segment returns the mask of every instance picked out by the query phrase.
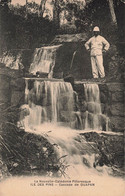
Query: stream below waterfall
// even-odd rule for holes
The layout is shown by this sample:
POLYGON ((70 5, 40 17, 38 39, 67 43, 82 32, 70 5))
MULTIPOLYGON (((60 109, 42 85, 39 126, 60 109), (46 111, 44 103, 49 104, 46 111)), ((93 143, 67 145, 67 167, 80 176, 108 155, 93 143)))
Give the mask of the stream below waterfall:
MULTIPOLYGON (((107 117, 101 113, 101 108, 98 84, 85 84, 85 95, 88 106, 91 110, 86 111, 86 116, 83 120, 80 112, 76 106, 75 100, 77 100, 76 96, 70 83, 59 81, 60 82, 50 81, 39 81, 35 80, 32 84, 32 88, 30 85, 30 80, 26 78, 25 101, 25 105, 22 106, 22 109, 26 110, 27 114, 24 119, 20 122, 27 132, 33 133, 41 135, 47 139, 51 144, 55 145, 55 150, 57 155, 60 160, 61 158, 65 169, 61 175, 62 177, 69 178, 87 176, 95 175, 99 176, 106 175, 106 176, 112 173, 111 168, 105 165, 102 167, 98 166, 95 168, 94 166, 98 152, 92 147, 91 142, 87 142, 82 134, 92 131, 98 133, 103 132, 103 127, 101 123, 101 118, 102 116, 105 120, 106 127, 108 132, 104 132, 107 134, 115 135, 119 135, 119 133, 114 133, 108 131, 107 117)), ((49 175, 51 176, 51 172, 49 175)))
MULTIPOLYGON (((57 126, 57 124, 45 123, 42 125, 31 128, 25 130, 29 133, 34 133, 42 136, 46 138, 49 142, 55 146, 55 150, 57 154, 60 159, 64 169, 62 177, 51 177, 51 173, 48 174, 48 176, 29 176, 11 177, 4 181, 0 185, 0 190, 1 196, 7 196, 12 194, 14 196, 41 196, 41 194, 47 196, 54 196, 52 195, 61 196, 69 196, 73 195, 73 196, 77 195, 81 196, 85 195, 86 196, 93 196, 93 194, 97 195, 106 196, 124 196, 124 180, 118 177, 114 177, 110 176, 111 169, 106 166, 94 168, 93 163, 95 159, 95 154, 93 154, 93 149, 88 144, 83 137, 80 136, 81 131, 62 126, 57 126), (121 187, 119 192, 118 187, 121 187)), ((108 135, 112 133, 107 132, 108 135)))

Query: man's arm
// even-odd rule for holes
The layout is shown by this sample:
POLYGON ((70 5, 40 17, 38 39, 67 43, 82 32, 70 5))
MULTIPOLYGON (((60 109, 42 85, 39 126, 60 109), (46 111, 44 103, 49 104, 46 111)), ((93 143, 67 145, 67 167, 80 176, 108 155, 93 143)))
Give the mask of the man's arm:
POLYGON ((85 44, 85 46, 86 50, 90 50, 90 49, 91 37, 85 44))
POLYGON ((104 45, 104 50, 107 51, 109 50, 110 45, 108 41, 104 38, 103 37, 103 41, 102 41, 104 45))

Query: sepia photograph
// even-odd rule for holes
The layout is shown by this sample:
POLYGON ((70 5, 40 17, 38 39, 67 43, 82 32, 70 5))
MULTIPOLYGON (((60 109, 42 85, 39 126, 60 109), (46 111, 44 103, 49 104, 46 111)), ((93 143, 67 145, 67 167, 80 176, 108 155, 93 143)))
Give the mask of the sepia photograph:
POLYGON ((125 54, 125 0, 0 0, 0 196, 112 196, 125 196, 125 169, 124 140, 125 120, 124 116, 125 112, 124 98, 125 90, 124 84, 125 54))

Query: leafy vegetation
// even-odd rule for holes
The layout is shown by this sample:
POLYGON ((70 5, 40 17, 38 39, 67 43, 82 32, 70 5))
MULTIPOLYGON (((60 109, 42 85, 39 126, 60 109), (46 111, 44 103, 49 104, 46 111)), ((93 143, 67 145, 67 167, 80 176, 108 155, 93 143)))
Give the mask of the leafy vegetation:
POLYGON ((0 9, 1 13, 0 17, 1 23, 1 31, 0 33, 2 37, 1 42, 2 40, 1 50, 18 49, 29 49, 41 46, 40 45, 50 43, 54 36, 59 33, 63 34, 64 33, 69 32, 67 33, 87 32, 89 35, 94 25, 99 25, 102 32, 105 37, 108 37, 109 41, 117 42, 119 34, 120 43, 124 39, 123 20, 122 21, 124 10, 124 4, 120 1, 112 0, 114 6, 113 9, 115 12, 116 17, 118 26, 118 32, 115 27, 111 20, 110 8, 107 0, 101 1, 98 0, 84 1, 75 0, 71 2, 67 0, 54 0, 49 4, 52 10, 52 14, 47 6, 47 0, 41 2, 40 6, 34 2, 30 3, 27 2, 24 6, 17 4, 16 6, 9 4, 10 0, 3 1, 1 0, 0 3, 0 9))
POLYGON ((5 117, 1 120, 0 125, 0 165, 1 171, 0 176, 0 180, 6 177, 13 175, 34 175, 55 176, 57 177, 62 176, 66 176, 65 169, 69 166, 65 165, 64 159, 65 157, 58 157, 56 153, 55 152, 54 148, 58 148, 59 147, 55 144, 50 144, 46 138, 48 136, 44 135, 43 136, 30 133, 26 132, 22 129, 16 126, 16 121, 18 120, 18 116, 20 112, 20 110, 14 106, 14 107, 7 108, 6 110, 2 111, 3 117, 5 117))

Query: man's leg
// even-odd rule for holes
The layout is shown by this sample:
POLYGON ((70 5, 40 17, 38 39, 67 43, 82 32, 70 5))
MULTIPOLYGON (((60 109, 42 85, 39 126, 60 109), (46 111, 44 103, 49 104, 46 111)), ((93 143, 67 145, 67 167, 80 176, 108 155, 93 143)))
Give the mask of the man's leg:
POLYGON ((96 58, 97 57, 91 56, 91 60, 92 72, 93 78, 98 78, 99 77, 98 72, 97 66, 96 63, 96 58))
POLYGON ((103 57, 101 54, 100 56, 96 56, 96 62, 98 71, 101 78, 104 78, 105 77, 105 73, 103 63, 103 57))

